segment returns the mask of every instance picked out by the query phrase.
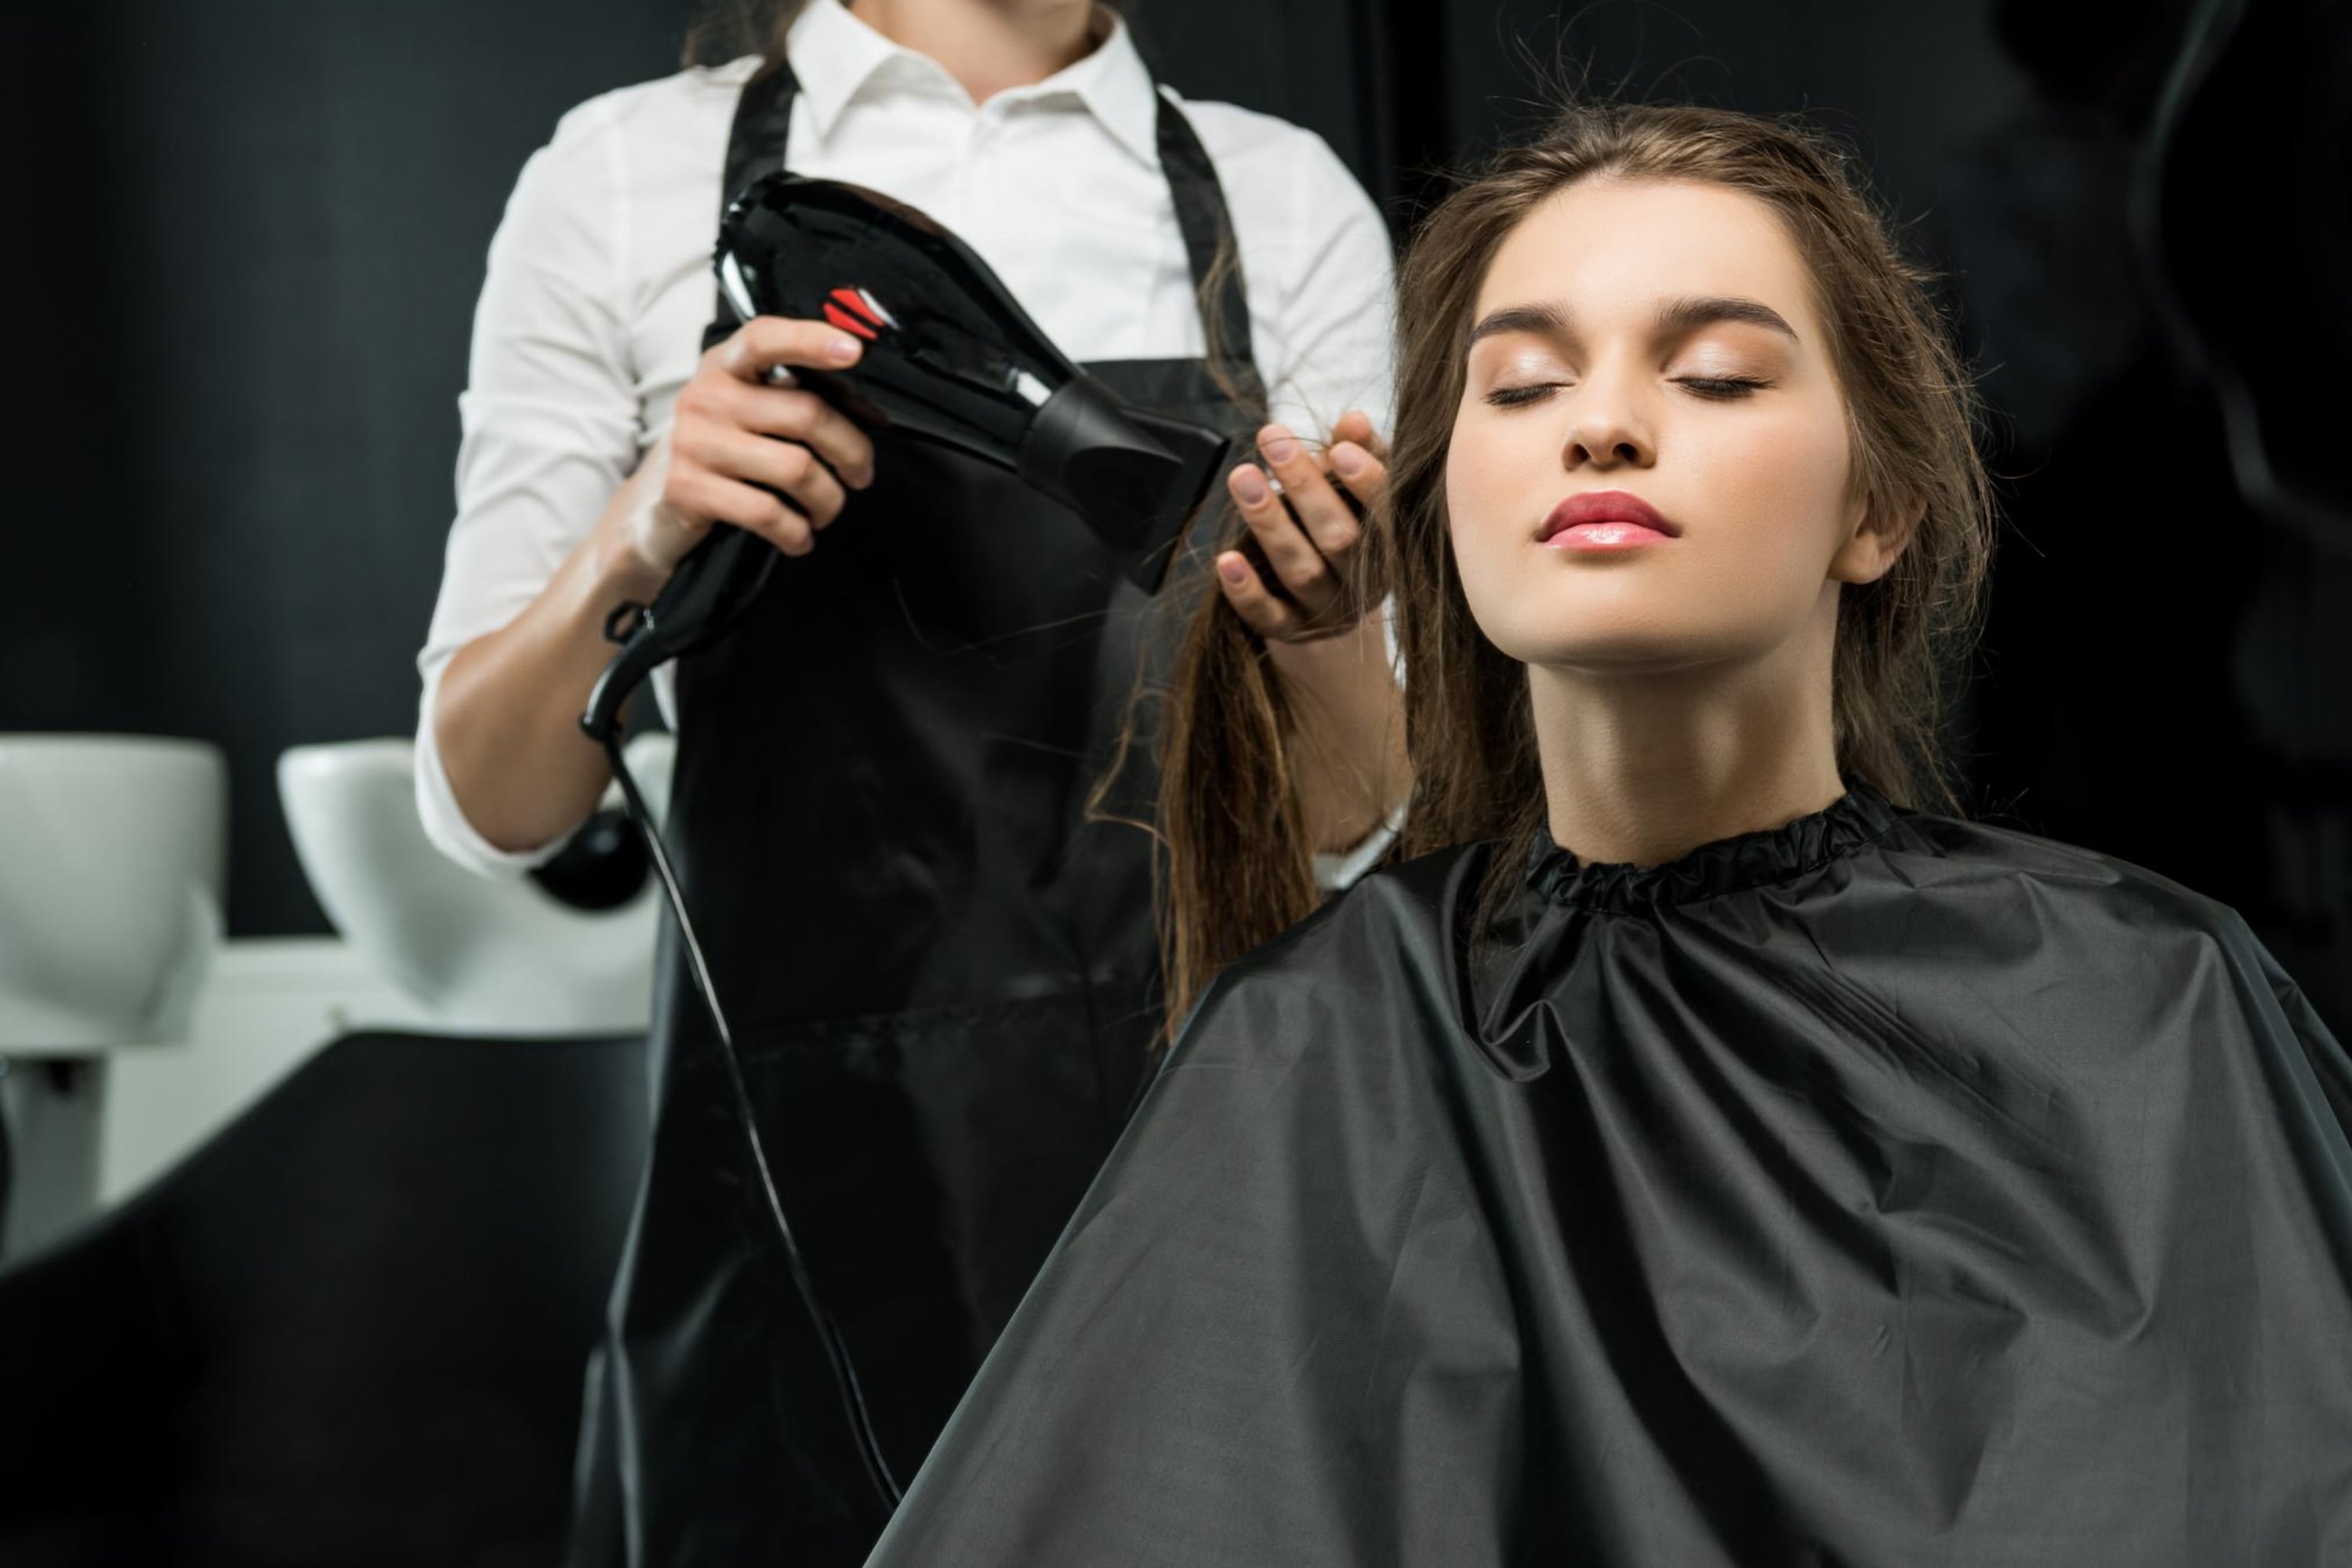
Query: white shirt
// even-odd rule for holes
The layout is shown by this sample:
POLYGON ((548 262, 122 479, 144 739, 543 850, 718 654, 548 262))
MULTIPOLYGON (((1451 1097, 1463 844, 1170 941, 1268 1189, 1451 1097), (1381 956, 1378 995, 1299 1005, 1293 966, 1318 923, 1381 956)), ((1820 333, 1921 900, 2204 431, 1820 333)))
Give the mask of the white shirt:
MULTIPOLYGON (((424 686, 416 749, 418 805, 429 837, 457 862, 487 873, 532 867, 562 846, 504 853, 477 833, 459 809, 434 742, 431 713, 442 670, 459 647, 506 624, 541 591, 669 421, 677 395, 696 367, 715 298, 710 266, 727 140, 740 86, 758 64, 751 58, 608 93, 573 109, 524 167, 492 244, 474 331, 445 577, 419 666, 424 686)), ((938 218, 975 249, 1062 351, 1076 361, 1193 357, 1205 352, 1193 282, 1157 150, 1155 86, 1122 26, 1067 69, 977 106, 941 65, 889 41, 834 0, 815 0, 793 25, 786 46, 798 79, 786 160, 795 172, 876 187, 938 218)), ((1326 143, 1311 132, 1232 105, 1179 100, 1221 178, 1247 289, 1255 354, 1277 420, 1318 436, 1346 409, 1363 408, 1385 429, 1392 323, 1391 243, 1377 210, 1326 143)), ((675 716, 668 668, 654 680, 664 715, 675 716)))

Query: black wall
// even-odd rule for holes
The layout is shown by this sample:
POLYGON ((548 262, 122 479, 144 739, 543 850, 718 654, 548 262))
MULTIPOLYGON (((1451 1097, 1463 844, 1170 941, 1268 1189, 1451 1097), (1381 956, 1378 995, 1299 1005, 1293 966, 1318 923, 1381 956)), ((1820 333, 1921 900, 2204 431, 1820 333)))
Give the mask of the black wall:
MULTIPOLYGON (((13 339, 5 538, 16 588, 0 630, 0 729, 117 729, 204 735, 233 762, 232 931, 324 930, 295 863, 275 797, 273 759, 286 745, 409 731, 415 716, 413 666, 440 571, 468 322, 486 245, 519 165, 566 107, 598 90, 672 69, 685 17, 681 0, 431 0, 320 5, 299 0, 98 0, 10 9, 2 70, 20 193, 5 254, 13 339)), ((1441 166, 1491 142, 1567 87, 1811 112, 1856 142, 1917 247, 1946 269, 1998 416, 1990 433, 2009 519, 1987 647, 1958 741, 1979 811, 2137 859, 2240 905, 2341 1022, 2352 1021, 2352 532, 2288 529, 2238 498, 2210 377, 2168 331, 2127 221, 2129 174, 2191 19, 2187 2, 1976 0, 1901 7, 1866 0, 1621 0, 1560 14, 1539 0, 1152 0, 1135 8, 1147 52, 1180 88, 1277 113, 1322 132, 1403 227, 1441 166)), ((2254 0, 2256 10, 2320 15, 2317 0, 2254 0)), ((2289 216, 2266 231, 2291 247, 2304 232, 2289 216)))
POLYGON ((21 473, 6 521, 18 590, 0 646, 0 728, 136 730, 200 736, 223 745, 232 763, 230 927, 235 934, 326 930, 296 863, 276 798, 274 757, 289 744, 410 731, 417 696, 413 663, 438 584, 470 317, 488 241, 520 165, 568 105, 602 89, 663 71, 677 50, 677 9, 657 0, 427 0, 322 5, 298 0, 92 0, 11 11, 5 53, 19 179, 32 186, 6 255, 20 373, 5 378, 21 473))

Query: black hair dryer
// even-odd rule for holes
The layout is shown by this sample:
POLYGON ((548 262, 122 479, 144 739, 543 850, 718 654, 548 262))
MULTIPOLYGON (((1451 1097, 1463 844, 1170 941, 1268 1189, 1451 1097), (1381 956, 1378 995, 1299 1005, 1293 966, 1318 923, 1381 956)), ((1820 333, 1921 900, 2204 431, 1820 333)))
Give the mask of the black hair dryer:
MULTIPOLYGON (((888 429, 956 450, 1010 472, 1073 511, 1114 550, 1138 584, 1155 592, 1163 581, 1183 526, 1227 464, 1232 442, 1205 426, 1131 407, 1062 354, 964 242, 918 210, 860 186, 777 172, 751 183, 726 210, 714 261, 722 295, 740 321, 761 315, 824 321, 865 341, 860 361, 845 372, 792 367, 793 380, 868 429, 888 429)), ((610 628, 624 649, 600 684, 583 725, 600 735, 615 721, 621 701, 655 667, 722 635, 759 595, 778 556, 754 534, 719 527, 681 563, 656 602, 610 628)))
POLYGON ((1217 431, 1130 407, 1062 354, 964 242, 916 209, 857 186, 776 172, 755 181, 729 206, 715 260, 722 293, 742 321, 761 314, 824 321, 866 341, 860 363, 844 373, 793 368, 794 379, 866 427, 895 429, 995 465, 1071 509, 1123 558, 1142 587, 1157 589, 1181 527, 1222 468, 1228 444, 1217 431))

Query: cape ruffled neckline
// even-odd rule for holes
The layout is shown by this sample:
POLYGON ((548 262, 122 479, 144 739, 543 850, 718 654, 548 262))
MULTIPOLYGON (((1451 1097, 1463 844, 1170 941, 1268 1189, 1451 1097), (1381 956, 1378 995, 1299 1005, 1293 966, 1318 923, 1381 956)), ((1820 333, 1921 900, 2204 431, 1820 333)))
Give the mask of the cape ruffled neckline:
POLYGON ((1539 832, 1530 850, 1527 881, 1548 902, 1588 909, 1624 910, 1691 902, 1745 889, 1767 885, 1807 873, 1883 837, 1895 822, 1896 808, 1870 786, 1849 781, 1846 794, 1823 809, 1774 828, 1750 832, 1706 843, 1675 860, 1650 867, 1602 862, 1586 863, 1553 842, 1548 830, 1539 832))

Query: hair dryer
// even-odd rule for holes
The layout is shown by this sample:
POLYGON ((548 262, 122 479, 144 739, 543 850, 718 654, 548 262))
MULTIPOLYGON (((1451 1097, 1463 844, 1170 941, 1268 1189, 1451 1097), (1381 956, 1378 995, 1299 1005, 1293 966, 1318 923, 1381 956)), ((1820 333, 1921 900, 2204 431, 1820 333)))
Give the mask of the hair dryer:
MULTIPOLYGON (((1205 426, 1131 407, 1062 354, 966 244, 919 211, 863 187, 774 172, 751 184, 728 207, 714 260, 722 296, 743 321, 761 314, 824 321, 865 341, 860 362, 845 372, 793 366, 792 378, 859 423, 947 447, 1013 473, 1034 489, 1070 508, 1120 555, 1134 581, 1154 592, 1163 580, 1183 525, 1227 464, 1232 441, 1205 426)), ((778 555, 744 530, 719 526, 680 563, 654 604, 616 614, 606 633, 623 647, 594 690, 583 726, 600 739, 614 728, 622 703, 656 667, 722 636, 758 596, 778 555)))
POLYGON ((948 447, 1006 470, 1075 511, 1123 558, 1142 587, 1157 589, 1181 527, 1223 468, 1229 444, 1217 431, 1130 407, 1064 356, 964 242, 916 209, 857 186, 776 172, 753 183, 729 206, 715 259, 722 294, 742 321, 761 314, 826 321, 865 341, 860 362, 845 372, 793 368, 793 379, 858 422, 948 447))

